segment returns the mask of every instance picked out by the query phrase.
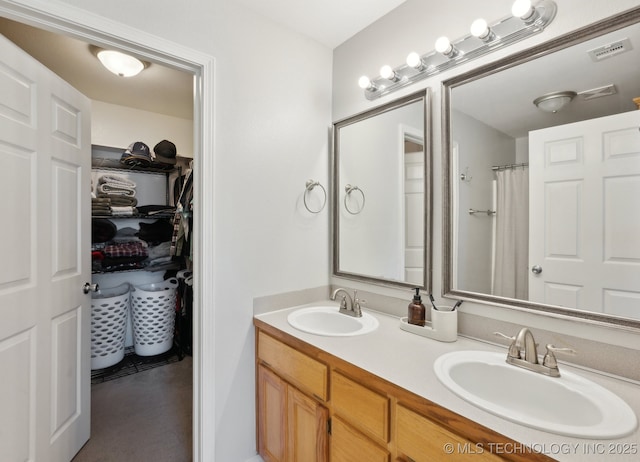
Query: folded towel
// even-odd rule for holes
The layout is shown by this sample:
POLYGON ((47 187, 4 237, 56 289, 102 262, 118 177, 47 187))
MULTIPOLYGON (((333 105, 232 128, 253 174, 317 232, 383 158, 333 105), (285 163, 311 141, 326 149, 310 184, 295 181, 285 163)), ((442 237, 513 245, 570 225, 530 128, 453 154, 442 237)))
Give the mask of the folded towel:
POLYGON ((120 186, 115 186, 109 183, 104 183, 99 185, 97 189, 98 191, 98 197, 103 197, 113 195, 119 195, 132 197, 135 196, 135 188, 128 188, 120 186))
POLYGON ((126 206, 135 207, 139 201, 134 197, 119 195, 111 195, 109 199, 111 206, 126 206))
POLYGON ((137 184, 124 176, 115 174, 109 174, 107 175, 102 175, 99 179, 98 184, 110 184, 121 187, 124 189, 135 189, 137 184))

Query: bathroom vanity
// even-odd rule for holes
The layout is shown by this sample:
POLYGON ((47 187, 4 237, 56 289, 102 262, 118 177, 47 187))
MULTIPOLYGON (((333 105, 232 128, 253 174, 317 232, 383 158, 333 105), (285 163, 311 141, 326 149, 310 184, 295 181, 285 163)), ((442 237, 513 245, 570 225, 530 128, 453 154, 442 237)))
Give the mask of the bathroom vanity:
MULTIPOLYGON (((265 461, 397 461, 416 462, 449 459, 459 461, 508 460, 512 461, 585 460, 602 460, 603 455, 615 455, 615 461, 637 460, 640 442, 640 431, 616 440, 589 440, 558 435, 523 426, 486 412, 457 397, 439 382, 433 370, 434 361, 445 353, 464 350, 504 352, 506 358, 506 349, 461 337, 455 343, 445 343, 418 336, 399 329, 399 318, 366 310, 380 322, 375 332, 349 337, 320 336, 303 332, 288 324, 287 315, 301 307, 296 307, 254 316, 256 335, 257 424, 258 451, 265 461)), ((572 370, 609 389, 625 400, 638 415, 640 408, 640 388, 635 384, 561 365, 559 369, 572 370)))

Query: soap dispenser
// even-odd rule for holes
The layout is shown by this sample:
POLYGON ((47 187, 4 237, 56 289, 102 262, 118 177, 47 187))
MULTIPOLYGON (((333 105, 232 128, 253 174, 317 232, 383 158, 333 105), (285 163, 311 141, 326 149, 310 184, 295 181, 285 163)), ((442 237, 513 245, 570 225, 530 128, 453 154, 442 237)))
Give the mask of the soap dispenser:
POLYGON ((416 293, 413 298, 411 302, 408 306, 408 323, 420 326, 425 326, 426 312, 425 306, 422 303, 419 291, 419 288, 415 288, 416 293))

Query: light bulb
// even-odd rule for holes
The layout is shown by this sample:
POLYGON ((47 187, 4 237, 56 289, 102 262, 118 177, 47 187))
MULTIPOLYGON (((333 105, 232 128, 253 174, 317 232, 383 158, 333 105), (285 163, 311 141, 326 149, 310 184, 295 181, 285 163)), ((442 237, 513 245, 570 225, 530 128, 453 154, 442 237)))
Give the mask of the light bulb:
POLYGON ((396 75, 395 71, 390 67, 392 66, 385 65, 380 68, 380 76, 384 79, 392 80, 396 80, 396 75))
POLYGON ((531 0, 516 0, 512 6, 512 14, 513 16, 524 20, 528 19, 532 16, 535 11, 532 7, 531 0))
POLYGON ((487 22, 481 18, 477 18, 471 25, 470 29, 470 33, 475 37, 480 38, 484 38, 488 36, 490 32, 487 22))
POLYGON ((360 88, 365 89, 365 90, 370 88, 372 85, 372 84, 370 80, 367 76, 361 76, 358 81, 358 84, 360 88))
POLYGON ((406 60, 406 64, 411 67, 413 68, 420 69, 423 67, 423 63, 421 58, 419 54, 415 52, 411 52, 407 57, 406 60))
POLYGON ((448 54, 452 51, 452 47, 450 41, 446 36, 442 36, 437 39, 435 43, 435 50, 440 53, 443 54, 448 54))
POLYGON ((459 53, 458 49, 453 45, 447 37, 443 36, 438 38, 435 44, 435 50, 450 59, 455 58, 459 53))

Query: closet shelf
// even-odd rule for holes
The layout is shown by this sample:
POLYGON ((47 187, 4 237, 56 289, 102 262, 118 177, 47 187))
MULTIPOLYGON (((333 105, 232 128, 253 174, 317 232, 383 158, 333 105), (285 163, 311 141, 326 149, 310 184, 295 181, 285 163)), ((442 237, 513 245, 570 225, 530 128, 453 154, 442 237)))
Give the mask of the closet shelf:
POLYGON ((127 269, 117 270, 110 270, 112 271, 104 270, 93 270, 91 274, 112 274, 116 273, 137 272, 143 271, 154 272, 163 271, 178 270, 182 268, 179 262, 173 262, 165 265, 157 265, 157 267, 151 266, 147 267, 127 269))
POLYGON ((134 166, 123 164, 117 159, 112 158, 92 157, 92 168, 96 169, 126 171, 134 171, 137 173, 141 173, 160 174, 165 175, 175 170, 179 168, 174 167, 166 169, 160 168, 140 166, 134 166))
POLYGON ((152 214, 139 214, 141 213, 130 215, 92 215, 92 218, 109 219, 172 219, 175 215, 175 211, 169 212, 164 212, 152 214))

